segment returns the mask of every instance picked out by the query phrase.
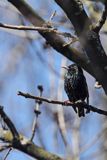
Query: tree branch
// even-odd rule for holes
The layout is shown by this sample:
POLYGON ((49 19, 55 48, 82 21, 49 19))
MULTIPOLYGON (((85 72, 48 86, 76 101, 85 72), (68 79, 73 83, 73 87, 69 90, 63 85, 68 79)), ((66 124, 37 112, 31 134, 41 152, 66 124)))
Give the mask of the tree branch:
POLYGON ((66 14, 68 18, 69 18, 73 25, 78 36, 79 35, 83 35, 83 34, 87 29, 88 31, 91 24, 92 24, 84 9, 83 5, 81 1, 82 0, 65 0, 67 1, 63 0, 54 0, 63 10, 66 14))
MULTIPOLYGON (((72 48, 69 46, 64 46, 65 42, 63 41, 61 37, 54 33, 49 33, 39 32, 54 49, 59 52, 63 55, 67 57, 69 59, 80 65, 82 67, 99 81, 102 85, 106 93, 107 93, 107 65, 107 57, 101 44, 99 37, 99 35, 93 31, 90 30, 90 25, 92 25, 90 20, 87 15, 80 0, 55 0, 61 7, 64 10, 68 17, 71 21, 75 28, 76 33, 78 34, 82 45, 87 54, 89 58, 84 54, 80 54, 78 51, 73 48, 72 48), (80 19, 80 21, 77 20, 80 19)), ((40 27, 47 23, 23 0, 7 0, 11 3, 25 16, 28 20, 36 26, 38 26, 40 27)))
POLYGON ((107 1, 105 0, 104 5, 104 10, 102 14, 101 18, 98 23, 95 27, 96 28, 93 28, 94 31, 98 33, 99 33, 99 32, 104 24, 106 20, 107 16, 107 1))
POLYGON ((39 31, 40 32, 41 31, 45 33, 47 32, 51 33, 55 33, 62 36, 71 38, 75 38, 76 40, 76 37, 75 37, 69 33, 65 32, 61 32, 53 28, 44 27, 44 26, 42 27, 28 26, 19 25, 21 26, 14 25, 11 25, 0 23, 0 27, 9 29, 22 30, 27 31, 25 30, 29 31, 27 30, 34 31, 39 31))
MULTIPOLYGON (((39 32, 53 48, 64 56, 68 58, 69 60, 73 61, 78 64, 82 67, 93 76, 95 76, 91 65, 89 60, 85 54, 83 53, 78 52, 77 50, 72 47, 71 47, 68 45, 64 46, 66 43, 61 37, 54 33, 45 33, 41 31, 42 32, 39 32)), ((26 0, 7 0, 16 7, 25 17, 26 18, 34 25, 34 26, 39 27, 37 26, 42 27, 46 24, 48 24, 36 13, 37 12, 33 10, 25 1, 26 0)))
POLYGON ((38 159, 39 160, 63 160, 63 159, 56 155, 48 152, 43 149, 44 148, 39 147, 32 142, 22 135, 19 134, 16 129, 13 123, 3 110, 3 107, 0 107, 0 114, 2 118, 10 130, 5 130, 1 128, 0 129, 0 139, 5 142, 7 142, 11 144, 11 147, 15 148, 33 157, 38 159))
POLYGON ((14 140, 13 140, 11 131, 2 129, 1 127, 0 130, 0 138, 2 141, 10 143, 10 144, 3 148, 4 149, 11 147, 12 147, 19 150, 20 151, 25 153, 31 156, 31 157, 35 158, 39 160, 63 160, 63 158, 61 158, 58 156, 49 152, 45 151, 43 148, 36 145, 24 136, 21 133, 20 138, 20 139, 18 143, 14 143, 14 140))
POLYGON ((66 102, 61 101, 48 99, 43 97, 34 96, 28 93, 24 93, 20 91, 19 90, 18 95, 22 96, 26 98, 37 100, 41 100, 41 101, 53 104, 57 104, 65 106, 64 105, 70 106, 74 108, 82 107, 86 109, 90 109, 90 111, 95 112, 99 114, 106 115, 107 117, 107 111, 102 110, 91 105, 89 105, 83 102, 74 103, 70 102, 64 103, 66 102))
POLYGON ((15 140, 18 140, 19 139, 19 135, 17 130, 16 129, 14 125, 9 118, 5 113, 3 110, 3 108, 4 107, 0 106, 0 115, 3 120, 9 128, 13 136, 14 141, 15 140))
POLYGON ((107 94, 107 57, 104 50, 102 45, 100 39, 99 35, 95 31, 90 29, 92 25, 92 24, 83 7, 81 0, 66 0, 68 1, 62 0, 55 0, 56 3, 61 7, 68 17, 75 28, 75 30, 77 34, 84 49, 85 50, 88 57, 92 66, 93 66, 92 70, 93 70, 95 77, 102 85, 104 89, 106 94, 107 94), (82 24, 81 22, 82 20, 82 24))

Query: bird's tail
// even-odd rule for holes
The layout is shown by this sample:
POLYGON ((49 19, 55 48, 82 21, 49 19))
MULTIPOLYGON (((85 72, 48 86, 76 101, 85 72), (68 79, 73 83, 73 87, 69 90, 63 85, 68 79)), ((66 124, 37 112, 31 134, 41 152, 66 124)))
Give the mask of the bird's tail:
POLYGON ((89 96, 87 96, 87 103, 89 106, 89 96))
MULTIPOLYGON (((90 108, 87 108, 86 113, 86 114, 90 113, 90 108)), ((87 96, 87 105, 89 105, 89 96, 87 96)))

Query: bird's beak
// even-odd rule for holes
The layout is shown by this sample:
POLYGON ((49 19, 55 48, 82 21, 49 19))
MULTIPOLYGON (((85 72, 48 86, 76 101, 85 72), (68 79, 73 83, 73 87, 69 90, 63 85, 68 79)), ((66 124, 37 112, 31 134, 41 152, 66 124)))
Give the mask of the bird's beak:
POLYGON ((66 66, 63 66, 61 67, 67 70, 70 69, 66 66))

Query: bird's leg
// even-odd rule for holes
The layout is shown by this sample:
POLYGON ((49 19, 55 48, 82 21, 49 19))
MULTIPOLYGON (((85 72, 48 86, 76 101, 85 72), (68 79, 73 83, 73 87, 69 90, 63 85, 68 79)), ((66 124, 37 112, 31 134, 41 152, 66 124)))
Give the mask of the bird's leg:
POLYGON ((82 101, 83 102, 82 100, 79 100, 74 103, 77 105, 78 111, 78 116, 81 117, 85 117, 85 114, 83 105, 82 101))

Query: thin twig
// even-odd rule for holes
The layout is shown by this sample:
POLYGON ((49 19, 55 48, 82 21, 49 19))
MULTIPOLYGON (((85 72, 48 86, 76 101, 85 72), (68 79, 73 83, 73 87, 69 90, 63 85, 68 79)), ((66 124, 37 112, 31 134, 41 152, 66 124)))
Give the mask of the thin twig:
POLYGON ((90 109, 90 111, 95 112, 99 114, 106 115, 107 117, 107 111, 105 111, 101 109, 95 107, 91 105, 88 105, 84 102, 80 102, 76 103, 68 102, 66 105, 65 102, 61 101, 53 100, 42 97, 34 96, 28 93, 24 93, 20 91, 19 90, 18 95, 22 96, 26 98, 37 100, 40 100, 44 102, 55 104, 63 105, 64 107, 64 105, 68 106, 72 106, 74 108, 78 107, 82 107, 86 109, 90 109))
POLYGON ((31 141, 33 141, 35 135, 36 129, 38 125, 37 124, 38 116, 35 116, 33 123, 32 130, 32 134, 30 140, 31 141))
POLYGON ((52 14, 49 19, 49 21, 52 21, 53 19, 56 15, 56 9, 52 14))
POLYGON ((56 14, 56 9, 52 14, 49 19, 45 24, 47 27, 52 28, 53 28, 52 25, 51 21, 52 21, 56 14))
POLYGON ((6 160, 8 156, 12 150, 12 148, 10 148, 6 154, 3 160, 6 160))
MULTIPOLYGON (((38 118, 39 114, 41 113, 39 109, 40 109, 40 104, 41 106, 42 102, 41 100, 35 100, 36 104, 34 112, 35 112, 35 117, 33 123, 32 130, 32 134, 30 140, 33 141, 35 135, 36 129, 38 125, 37 126, 38 118)), ((39 91, 39 95, 41 98, 43 91, 43 86, 42 85, 38 85, 37 87, 39 91)))
POLYGON ((73 38, 69 41, 62 46, 64 47, 70 45, 80 40, 76 37, 73 38))
POLYGON ((9 29, 22 30, 26 31, 27 30, 32 31, 30 30, 35 31, 44 32, 55 33, 62 36, 72 38, 74 38, 74 36, 69 33, 65 32, 61 32, 54 28, 49 28, 44 26, 42 27, 28 26, 19 25, 21 26, 13 25, 11 25, 0 23, 0 27, 9 29))
POLYGON ((101 18, 98 23, 93 30, 98 33, 99 33, 99 32, 104 24, 106 20, 107 16, 107 0, 105 0, 104 6, 104 10, 102 14, 101 18))

